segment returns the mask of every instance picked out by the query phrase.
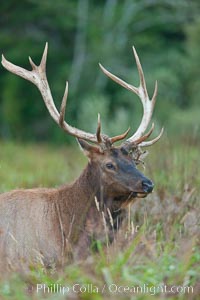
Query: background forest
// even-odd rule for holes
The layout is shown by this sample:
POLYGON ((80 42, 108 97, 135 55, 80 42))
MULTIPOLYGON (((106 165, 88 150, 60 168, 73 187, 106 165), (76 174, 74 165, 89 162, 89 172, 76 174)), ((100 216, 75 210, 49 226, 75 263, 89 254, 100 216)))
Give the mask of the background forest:
MULTIPOLYGON (((159 86, 155 116, 157 131, 164 125, 166 134, 182 136, 184 132, 193 137, 199 136, 199 127, 200 123, 199 112, 200 48, 200 4, 198 0, 127 0, 123 1, 111 0, 97 1, 82 0, 76 1, 68 0, 20 0, 1 1, 0 22, 0 49, 8 59, 17 64, 26 68, 30 68, 28 61, 29 55, 39 64, 46 40, 49 44, 47 74, 56 104, 60 107, 66 79, 69 81, 69 92, 67 112, 67 119, 71 124, 90 131, 96 131, 97 113, 101 112, 104 133, 113 134, 122 132, 131 126, 132 130, 137 127, 141 117, 142 109, 137 97, 106 78, 98 66, 99 61, 108 69, 128 82, 137 85, 138 81, 138 75, 131 47, 135 46, 142 62, 150 96, 152 94, 156 78, 159 86)), ((55 142, 74 141, 59 130, 47 113, 40 95, 35 86, 7 72, 1 66, 0 85, 0 138, 21 140, 38 141, 50 140, 55 142)))

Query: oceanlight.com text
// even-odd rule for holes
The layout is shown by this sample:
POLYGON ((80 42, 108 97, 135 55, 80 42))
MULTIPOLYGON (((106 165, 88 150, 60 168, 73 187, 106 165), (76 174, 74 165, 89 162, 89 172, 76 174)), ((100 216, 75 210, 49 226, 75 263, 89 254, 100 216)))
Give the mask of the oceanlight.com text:
POLYGON ((108 284, 104 284, 100 286, 93 284, 83 284, 75 283, 72 285, 67 285, 55 284, 47 285, 43 283, 36 284, 36 293, 53 294, 78 294, 82 293, 93 294, 105 294, 103 293, 112 294, 147 294, 151 295, 162 294, 169 294, 173 295, 182 294, 193 294, 193 286, 178 286, 174 285, 168 286, 163 284, 163 285, 154 286, 146 284, 140 286, 128 285, 117 285, 116 283, 108 284))

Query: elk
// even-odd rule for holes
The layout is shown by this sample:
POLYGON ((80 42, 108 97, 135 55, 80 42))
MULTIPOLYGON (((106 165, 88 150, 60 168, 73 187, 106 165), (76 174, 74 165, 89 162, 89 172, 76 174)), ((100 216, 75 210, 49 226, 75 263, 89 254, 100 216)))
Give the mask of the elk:
POLYGON ((154 128, 154 123, 146 134, 152 116, 157 94, 157 83, 151 100, 148 95, 144 75, 140 61, 134 47, 133 49, 140 80, 140 86, 136 87, 127 83, 108 71, 100 63, 100 68, 104 73, 118 84, 138 95, 143 107, 143 115, 142 120, 137 130, 131 137, 127 138, 129 128, 125 133, 112 137, 101 133, 101 123, 99 113, 96 133, 89 133, 71 126, 65 120, 65 114, 68 92, 68 81, 66 85, 60 111, 56 108, 46 76, 46 65, 48 46, 47 42, 40 63, 38 67, 29 56, 32 71, 27 70, 10 62, 2 55, 2 64, 5 69, 31 82, 36 85, 53 120, 67 133, 75 137, 84 153, 88 158, 88 163, 78 179, 71 184, 67 184, 57 188, 18 189, 0 195, 0 268, 4 270, 28 266, 41 261, 47 268, 53 264, 58 266, 67 261, 69 257, 82 258, 86 257, 93 241, 106 238, 102 225, 102 219, 106 222, 110 241, 118 230, 126 214, 127 205, 134 202, 136 198, 143 198, 153 191, 154 183, 137 169, 137 164, 142 154, 141 148, 152 145, 160 139, 163 129, 157 137, 147 141, 154 128), (120 146, 114 146, 115 142, 123 140, 120 146), (112 226, 108 222, 112 218, 112 226))

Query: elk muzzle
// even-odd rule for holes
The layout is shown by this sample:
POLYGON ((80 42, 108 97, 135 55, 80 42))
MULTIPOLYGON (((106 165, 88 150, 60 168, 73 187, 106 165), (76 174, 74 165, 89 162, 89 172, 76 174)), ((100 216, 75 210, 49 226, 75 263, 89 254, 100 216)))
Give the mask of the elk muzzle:
POLYGON ((148 179, 146 179, 142 181, 142 187, 144 192, 147 193, 151 193, 153 191, 154 185, 152 181, 148 179))
POLYGON ((132 195, 133 199, 134 197, 143 198, 147 196, 148 194, 152 192, 154 187, 154 183, 149 179, 144 176, 144 175, 139 172, 137 173, 138 179, 136 182, 137 182, 135 186, 133 185, 132 189, 133 191, 132 195))

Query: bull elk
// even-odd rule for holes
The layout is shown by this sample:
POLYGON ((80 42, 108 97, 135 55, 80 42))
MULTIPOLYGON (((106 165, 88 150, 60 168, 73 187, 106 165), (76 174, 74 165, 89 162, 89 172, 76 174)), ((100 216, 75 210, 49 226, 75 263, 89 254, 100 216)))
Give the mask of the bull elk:
POLYGON ((147 141, 154 128, 154 123, 150 130, 146 133, 151 119, 156 99, 157 89, 157 83, 151 100, 148 95, 144 75, 138 56, 133 46, 133 52, 135 57, 140 80, 139 88, 125 82, 108 71, 100 64, 101 70, 114 81, 139 96, 143 106, 143 115, 142 120, 136 132, 118 146, 114 146, 115 142, 123 140, 127 137, 129 130, 118 136, 110 137, 101 133, 101 123, 99 114, 96 133, 92 134, 73 127, 65 121, 65 113, 68 91, 68 86, 67 82, 59 114, 55 105, 46 76, 46 64, 48 45, 47 43, 39 66, 34 63, 29 56, 29 60, 32 67, 31 71, 15 65, 10 62, 2 55, 2 65, 9 71, 31 82, 36 85, 52 118, 65 132, 77 138, 78 142, 84 153, 88 158, 88 164, 79 177, 74 183, 55 188, 20 189, 0 194, 0 267, 5 269, 16 268, 27 266, 40 260, 45 266, 58 265, 72 255, 76 257, 84 257, 94 240, 102 239, 106 236, 102 226, 103 221, 107 223, 109 238, 111 242, 121 224, 126 212, 127 204, 133 202, 136 197, 143 198, 153 191, 154 184, 139 171, 136 166, 142 152, 142 147, 150 146, 159 140, 163 131, 153 140, 147 141), (112 217, 113 226, 109 224, 112 217))

